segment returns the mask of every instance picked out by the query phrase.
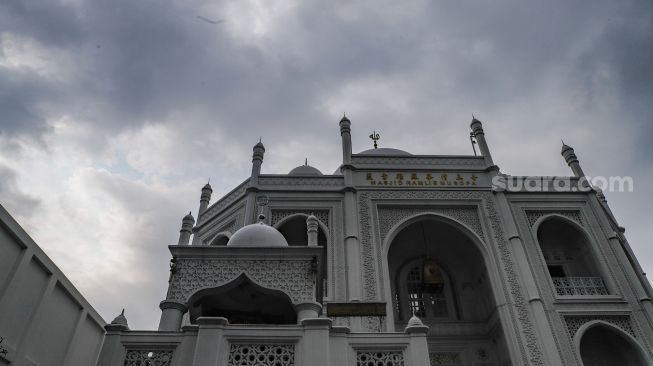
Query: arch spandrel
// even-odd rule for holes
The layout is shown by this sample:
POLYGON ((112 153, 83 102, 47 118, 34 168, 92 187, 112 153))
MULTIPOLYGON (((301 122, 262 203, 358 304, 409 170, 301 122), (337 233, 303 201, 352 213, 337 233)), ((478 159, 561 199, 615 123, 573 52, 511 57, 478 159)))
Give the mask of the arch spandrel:
POLYGON ((204 259, 186 258, 177 262, 174 274, 171 279, 167 299, 182 303, 188 303, 192 295, 199 291, 227 285, 244 275, 253 283, 267 289, 280 291, 287 295, 295 305, 315 301, 315 287, 312 261, 306 260, 254 260, 204 259))
POLYGON ((428 215, 435 217, 439 217, 450 220, 470 232, 474 233, 481 242, 485 242, 485 237, 480 220, 477 207, 468 206, 458 207, 402 207, 380 206, 378 210, 379 220, 379 229, 381 237, 381 241, 385 243, 388 236, 397 233, 406 222, 417 217, 428 215))

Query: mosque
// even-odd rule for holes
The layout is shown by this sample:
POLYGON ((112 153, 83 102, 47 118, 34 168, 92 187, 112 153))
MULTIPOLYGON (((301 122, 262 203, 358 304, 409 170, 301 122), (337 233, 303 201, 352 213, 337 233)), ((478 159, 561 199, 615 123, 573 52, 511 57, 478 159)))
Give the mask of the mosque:
MULTIPOLYGON (((123 313, 107 325, 64 278, 44 283, 54 295, 58 288, 76 303, 63 351, 48 353, 34 349, 34 342, 47 349, 52 341, 43 337, 21 334, 1 322, 20 307, 13 303, 30 300, 19 287, 10 285, 26 277, 16 269, 0 280, 0 336, 7 333, 9 351, 0 357, 0 365, 197 366, 411 366, 415 365, 480 366, 536 365, 633 366, 653 365, 653 292, 602 192, 589 186, 574 150, 563 143, 562 156, 573 174, 568 177, 522 177, 503 174, 492 158, 480 120, 472 119, 470 138, 478 153, 470 156, 416 155, 401 150, 377 147, 374 132, 375 148, 352 154, 351 121, 345 116, 338 122, 342 143, 342 163, 333 174, 325 174, 305 163, 286 174, 261 174, 265 148, 260 141, 253 148, 251 175, 222 198, 211 203, 212 187, 203 186, 196 218, 190 213, 183 218, 178 243, 168 246, 171 257, 167 292, 159 305, 161 316, 157 331, 131 330, 123 313)), ((23 238, 22 250, 37 253, 32 257, 16 251, 19 264, 0 258, 11 268, 31 268, 29 259, 41 255, 36 245, 23 238)), ((14 230, 14 242, 22 235, 2 213, 3 231, 14 230)), ((37 304, 53 314, 64 305, 51 309, 41 295, 37 304)), ((64 318, 47 324, 63 328, 64 318)), ((27 333, 48 328, 34 324, 27 333)), ((48 269, 52 276, 60 276, 56 269, 48 269)), ((53 268, 45 259, 40 267, 53 268)), ((36 324, 43 315, 29 318, 36 324)), ((2 253, 15 253, 1 245, 2 253)))

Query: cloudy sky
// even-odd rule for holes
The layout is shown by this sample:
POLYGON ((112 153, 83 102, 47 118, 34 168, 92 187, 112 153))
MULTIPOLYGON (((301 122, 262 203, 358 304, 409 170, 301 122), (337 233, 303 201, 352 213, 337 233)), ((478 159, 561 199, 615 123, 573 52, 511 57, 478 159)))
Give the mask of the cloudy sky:
POLYGON ((216 199, 246 178, 250 170, 251 148, 261 136, 267 149, 263 172, 284 173, 307 159, 324 172, 334 171, 340 159, 338 122, 344 111, 351 119, 355 152, 372 147, 367 136, 374 130, 381 133, 380 145, 404 149, 417 154, 471 154, 468 136, 471 113, 483 121, 494 159, 505 173, 516 175, 570 175, 560 155, 560 137, 575 148, 587 175, 633 176, 634 193, 605 193, 645 270, 653 274, 653 249, 649 232, 653 179, 651 139, 653 135, 653 3, 649 0, 536 1, 526 0, 351 1, 65 0, 0 0, 0 202, 27 230, 108 322, 124 307, 133 330, 156 328, 167 284, 168 245, 176 242, 182 215, 197 210, 200 188, 210 177, 216 199))

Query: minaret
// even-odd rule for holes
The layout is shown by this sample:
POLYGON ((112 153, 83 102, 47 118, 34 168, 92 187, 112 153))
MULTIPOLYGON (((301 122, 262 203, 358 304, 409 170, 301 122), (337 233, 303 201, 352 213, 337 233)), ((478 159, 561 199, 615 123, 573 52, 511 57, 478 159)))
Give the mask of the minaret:
POLYGON ((190 238, 195 220, 190 211, 182 220, 182 224, 178 241, 178 245, 188 245, 190 241, 190 238))
POLYGON ((342 160, 343 165, 347 165, 351 164, 352 146, 351 140, 350 129, 351 123, 349 119, 343 113, 343 116, 339 123, 342 142, 343 158, 343 162, 342 160))
POLYGON ((344 180, 344 199, 343 203, 345 244, 347 275, 347 301, 360 301, 362 297, 362 279, 360 273, 360 244, 358 236, 359 230, 359 223, 357 215, 354 213, 358 212, 356 200, 357 194, 353 184, 352 157, 351 128, 351 122, 344 114, 339 123, 342 141, 343 161, 341 169, 344 180))
POLYGON ((253 148, 251 178, 250 183, 258 184, 258 177, 260 174, 261 168, 263 161, 265 150, 264 146, 260 140, 253 148))
POLYGON ((202 188, 201 193, 200 204, 198 214, 198 219, 199 219, 201 215, 205 212, 208 207, 211 198, 212 190, 210 183, 208 183, 202 188))
POLYGON ((494 166, 494 165, 490 151, 484 136, 484 131, 482 127, 482 123, 477 119, 474 116, 470 125, 474 139, 477 141, 481 155, 485 157, 487 163, 490 167, 494 166))
POLYGON ((255 222, 255 216, 257 215, 256 208, 256 193, 258 190, 258 181, 265 152, 265 148, 260 139, 260 141, 253 147, 252 163, 252 167, 249 185, 247 189, 247 202, 246 202, 244 223, 246 226, 255 222))
POLYGON ((318 221, 316 217, 311 213, 308 217, 306 221, 307 225, 308 246, 317 246, 318 244, 318 221))
POLYGON ((579 163, 579 161, 575 153, 573 148, 567 145, 563 142, 561 153, 569 167, 573 170, 574 176, 579 177, 584 177, 585 175, 579 163))

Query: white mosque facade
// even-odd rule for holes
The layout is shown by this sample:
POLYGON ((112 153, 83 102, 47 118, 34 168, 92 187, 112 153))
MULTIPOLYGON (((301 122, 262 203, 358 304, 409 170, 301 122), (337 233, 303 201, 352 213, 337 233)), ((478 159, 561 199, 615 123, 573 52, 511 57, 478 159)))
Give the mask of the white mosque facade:
MULTIPOLYGON (((339 123, 342 145, 342 163, 334 174, 325 174, 305 164, 286 174, 260 174, 266 148, 259 142, 253 149, 251 177, 211 204, 211 186, 202 188, 197 220, 190 214, 183 218, 178 242, 168 247, 171 257, 168 291, 159 306, 162 317, 157 331, 130 330, 123 314, 107 325, 80 299, 76 300, 86 319, 95 319, 87 340, 104 333, 103 338, 87 347, 77 347, 79 319, 63 360, 78 360, 72 349, 93 349, 88 357, 101 366, 273 366, 281 365, 340 366, 373 366, 454 365, 477 366, 540 365, 559 366, 653 365, 653 292, 603 194, 582 182, 584 174, 573 149, 564 144, 562 154, 573 174, 569 177, 518 177, 503 175, 492 159, 480 121, 473 119, 470 133, 481 154, 477 156, 415 155, 391 148, 376 148, 352 154, 351 123, 345 116, 339 123)), ((0 365, 96 364, 82 363, 23 362, 31 352, 22 337, 12 347, 13 356, 0 355, 0 365)), ((0 310, 8 310, 7 286, 0 282, 0 310)))

